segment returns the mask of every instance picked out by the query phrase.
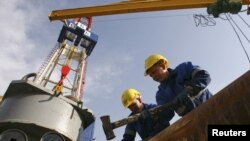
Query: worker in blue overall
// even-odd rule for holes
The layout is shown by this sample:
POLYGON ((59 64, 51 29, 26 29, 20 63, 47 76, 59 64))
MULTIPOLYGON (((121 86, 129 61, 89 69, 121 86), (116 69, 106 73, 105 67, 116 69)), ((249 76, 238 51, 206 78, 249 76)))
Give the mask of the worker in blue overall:
POLYGON ((198 65, 194 65, 190 62, 185 62, 180 64, 174 69, 169 68, 169 61, 165 57, 160 54, 153 54, 148 57, 145 61, 145 70, 144 74, 145 76, 149 75, 154 81, 159 82, 158 90, 155 97, 158 105, 162 105, 170 102, 174 103, 174 106, 160 114, 159 122, 168 122, 172 119, 174 115, 174 110, 179 116, 183 116, 192 111, 196 107, 197 107, 207 100, 213 96, 207 88, 207 87, 211 80, 209 73, 205 70, 201 69, 198 65))
POLYGON ((131 112, 131 113, 129 116, 139 113, 145 114, 146 115, 141 115, 138 121, 131 123, 126 126, 122 141, 134 141, 136 136, 136 133, 138 133, 142 140, 145 140, 155 135, 153 134, 157 132, 154 131, 156 127, 157 129, 156 123, 152 116, 151 117, 149 113, 145 113, 148 112, 146 111, 157 106, 157 104, 147 104, 142 102, 141 96, 140 92, 139 92, 135 89, 129 88, 131 89, 126 89, 123 93, 121 99, 123 104, 125 108, 129 108, 131 112))

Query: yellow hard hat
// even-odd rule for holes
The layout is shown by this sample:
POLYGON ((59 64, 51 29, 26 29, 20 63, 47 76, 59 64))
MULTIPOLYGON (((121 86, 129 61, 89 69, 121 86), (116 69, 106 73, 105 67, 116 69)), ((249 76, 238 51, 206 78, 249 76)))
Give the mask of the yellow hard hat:
POLYGON ((145 61, 145 65, 144 63, 145 69, 144 76, 145 76, 149 75, 147 73, 148 69, 149 69, 156 63, 161 60, 165 60, 164 61, 166 64, 167 69, 169 66, 169 62, 166 58, 159 54, 152 54, 154 55, 150 55, 145 61))
POLYGON ((123 93, 121 99, 124 106, 125 107, 127 108, 128 107, 133 103, 135 99, 141 96, 141 95, 137 90, 130 88, 131 89, 126 89, 123 93))

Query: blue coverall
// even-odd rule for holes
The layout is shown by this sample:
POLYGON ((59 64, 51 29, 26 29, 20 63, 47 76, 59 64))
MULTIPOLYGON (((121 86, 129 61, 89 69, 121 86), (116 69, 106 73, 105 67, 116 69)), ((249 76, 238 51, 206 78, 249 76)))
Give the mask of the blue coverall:
MULTIPOLYGON (((122 141, 134 141, 136 136, 136 131, 139 135, 143 140, 153 135, 154 135, 154 121, 151 119, 144 119, 146 120, 139 119, 138 121, 128 124, 125 129, 125 133, 124 133, 122 141)), ((143 103, 144 107, 143 110, 148 110, 157 106, 156 104, 147 104, 143 103)), ((130 116, 135 114, 137 113, 131 113, 130 116)))
MULTIPOLYGON (((162 105, 166 103, 170 102, 179 95, 184 93, 184 95, 191 95, 186 91, 185 86, 190 86, 193 88, 195 97, 194 100, 188 102, 188 103, 184 104, 185 109, 181 114, 180 112, 179 116, 183 116, 189 112, 193 109, 209 99, 212 95, 206 87, 210 83, 211 79, 209 74, 207 71, 203 70, 198 66, 194 65, 190 62, 184 62, 179 65, 174 69, 168 68, 169 73, 169 77, 158 86, 158 90, 156 94, 156 100, 158 105, 162 105)), ((163 112, 166 114, 163 114, 165 122, 169 122, 172 118, 174 115, 174 110, 170 109, 163 112)))

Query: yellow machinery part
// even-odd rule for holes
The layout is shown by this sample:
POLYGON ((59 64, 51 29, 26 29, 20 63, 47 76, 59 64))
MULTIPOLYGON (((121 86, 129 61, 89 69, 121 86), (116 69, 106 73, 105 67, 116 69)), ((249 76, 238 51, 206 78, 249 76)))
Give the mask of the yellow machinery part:
MULTIPOLYGON (((51 21, 56 20, 70 19, 73 18, 85 17, 102 16, 107 15, 124 14, 128 13, 145 12, 154 11, 171 10, 184 9, 201 8, 206 7, 215 2, 217 1, 215 0, 137 0, 133 1, 125 1, 106 5, 102 5, 90 7, 75 8, 73 9, 56 10, 52 11, 49 15, 49 18, 51 21)), ((250 4, 250 0, 242 0, 242 4, 250 4)))

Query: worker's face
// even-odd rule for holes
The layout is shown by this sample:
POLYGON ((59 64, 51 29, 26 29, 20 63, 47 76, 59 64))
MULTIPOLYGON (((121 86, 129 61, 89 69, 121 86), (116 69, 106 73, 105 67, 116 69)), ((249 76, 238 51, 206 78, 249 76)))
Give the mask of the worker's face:
POLYGON ((141 106, 143 105, 140 99, 135 99, 133 103, 128 106, 130 107, 128 107, 133 113, 137 113, 141 112, 143 107, 141 106))
POLYGON ((167 74, 167 69, 165 65, 163 64, 157 64, 159 65, 155 65, 148 70, 148 74, 153 80, 157 82, 161 82, 165 80, 166 80, 168 75, 167 74))

